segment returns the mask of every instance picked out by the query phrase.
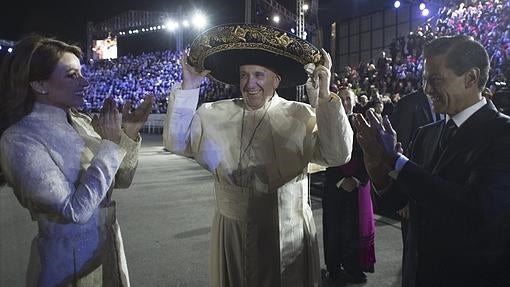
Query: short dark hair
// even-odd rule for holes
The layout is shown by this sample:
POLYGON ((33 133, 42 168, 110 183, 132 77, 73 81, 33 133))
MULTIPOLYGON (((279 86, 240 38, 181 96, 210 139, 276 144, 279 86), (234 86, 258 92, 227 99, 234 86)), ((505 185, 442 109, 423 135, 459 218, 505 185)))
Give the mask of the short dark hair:
POLYGON ((460 35, 458 36, 446 36, 437 38, 425 45, 423 53, 424 58, 428 58, 438 56, 446 56, 446 67, 452 70, 458 77, 470 69, 475 67, 480 70, 480 78, 478 84, 479 91, 482 91, 489 78, 490 63, 488 54, 483 45, 470 36, 460 35))

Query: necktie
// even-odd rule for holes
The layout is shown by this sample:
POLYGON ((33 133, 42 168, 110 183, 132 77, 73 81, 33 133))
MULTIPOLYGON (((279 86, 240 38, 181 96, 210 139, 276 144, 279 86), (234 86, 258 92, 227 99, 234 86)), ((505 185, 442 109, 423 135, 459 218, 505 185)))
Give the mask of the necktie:
POLYGON ((452 119, 449 119, 445 127, 444 128, 440 139, 439 146, 442 151, 445 149, 448 144, 448 143, 455 134, 458 128, 457 127, 455 123, 452 119))

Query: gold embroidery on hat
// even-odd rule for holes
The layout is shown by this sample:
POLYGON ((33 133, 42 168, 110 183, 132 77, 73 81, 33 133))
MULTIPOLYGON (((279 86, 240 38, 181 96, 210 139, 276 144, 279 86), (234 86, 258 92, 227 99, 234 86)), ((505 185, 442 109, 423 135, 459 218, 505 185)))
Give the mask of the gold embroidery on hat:
POLYGON ((317 49, 305 41, 297 42, 286 33, 271 27, 255 25, 238 25, 234 26, 220 26, 212 28, 201 35, 192 43, 190 57, 192 65, 196 66, 203 69, 204 59, 217 52, 235 49, 258 49, 267 51, 291 58, 304 65, 311 62, 318 63, 321 61, 321 54, 317 49))

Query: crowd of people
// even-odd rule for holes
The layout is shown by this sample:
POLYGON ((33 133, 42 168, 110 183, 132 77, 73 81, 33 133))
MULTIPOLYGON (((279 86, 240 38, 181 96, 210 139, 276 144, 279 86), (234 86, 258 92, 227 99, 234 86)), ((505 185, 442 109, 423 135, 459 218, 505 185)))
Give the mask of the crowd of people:
MULTIPOLYGON (((182 56, 183 51, 173 51, 167 50, 144 53, 135 56, 131 55, 123 56, 116 59, 93 61, 83 65, 83 75, 89 79, 90 85, 86 93, 85 103, 83 107, 86 111, 93 112, 99 111, 105 98, 112 97, 120 109, 126 101, 132 101, 137 107, 147 93, 155 96, 152 113, 165 113, 167 106, 167 98, 172 87, 182 80, 181 66, 179 61, 182 56)), ((206 102, 218 100, 233 94, 233 87, 224 84, 218 83, 206 78, 201 86, 202 94, 201 101, 206 102)))
MULTIPOLYGON (((365 61, 356 66, 347 66, 333 75, 334 84, 333 89, 347 85, 355 92, 357 103, 364 94, 371 101, 382 101, 386 103, 396 102, 400 97, 421 89, 421 74, 423 70, 422 50, 425 43, 440 36, 463 34, 472 36, 486 47, 491 60, 490 80, 487 86, 491 93, 503 88, 508 81, 510 54, 510 1, 488 0, 486 1, 472 1, 468 6, 463 2, 454 6, 445 6, 435 15, 408 35, 399 36, 382 52, 379 58, 365 61)), ((167 50, 125 56, 109 60, 94 61, 84 65, 83 72, 91 81, 88 89, 84 109, 93 112, 98 111, 105 97, 112 96, 120 108, 127 99, 133 101, 137 106, 143 98, 139 95, 154 94, 156 99, 153 108, 153 113, 166 113, 167 99, 172 87, 182 79, 179 60, 184 51, 171 51, 167 50)), ((240 95, 235 86, 223 84, 206 78, 201 85, 201 96, 198 103, 215 101, 240 95)))
MULTIPOLYGON (((445 6, 439 10, 437 14, 408 35, 396 38, 378 58, 365 61, 356 66, 347 66, 335 74, 334 84, 333 88, 348 86, 353 89, 357 97, 357 102, 361 101, 362 96, 367 96, 370 102, 383 101, 386 107, 390 107, 389 103, 395 103, 399 98, 422 88, 423 57, 422 52, 424 44, 439 36, 458 35, 471 35, 486 48, 491 61, 490 76, 486 93, 492 94, 508 85, 508 79, 510 72, 510 1, 488 0, 486 1, 472 1, 468 6, 463 2, 457 5, 445 6)), ((385 113, 391 113, 387 108, 385 113)))

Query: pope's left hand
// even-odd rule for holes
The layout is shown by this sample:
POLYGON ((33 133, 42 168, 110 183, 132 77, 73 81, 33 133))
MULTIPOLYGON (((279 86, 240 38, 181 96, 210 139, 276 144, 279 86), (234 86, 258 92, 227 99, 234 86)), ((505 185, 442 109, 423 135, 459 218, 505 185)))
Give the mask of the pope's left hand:
POLYGON ((305 84, 306 91, 310 105, 314 108, 318 107, 317 106, 317 102, 319 93, 319 88, 316 81, 312 78, 314 72, 316 67, 314 63, 309 63, 304 66, 305 71, 308 75, 308 78, 305 84))
POLYGON ((131 101, 126 102, 123 108, 122 115, 122 127, 124 131, 131 139, 136 140, 138 136, 140 130, 144 125, 148 117, 152 110, 152 106, 154 101, 154 96, 149 94, 144 100, 142 104, 135 110, 131 112, 131 108, 132 104, 131 101))
POLYGON ((324 60, 324 64, 318 64, 315 68, 311 77, 312 81, 318 86, 319 90, 319 98, 323 98, 328 99, 330 98, 330 91, 331 71, 332 63, 331 58, 328 52, 321 48, 321 53, 324 60))

